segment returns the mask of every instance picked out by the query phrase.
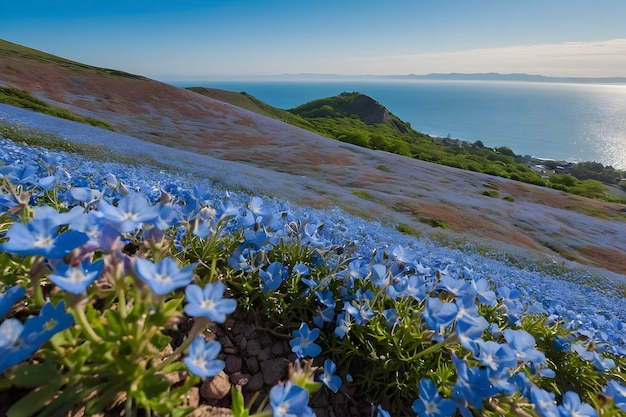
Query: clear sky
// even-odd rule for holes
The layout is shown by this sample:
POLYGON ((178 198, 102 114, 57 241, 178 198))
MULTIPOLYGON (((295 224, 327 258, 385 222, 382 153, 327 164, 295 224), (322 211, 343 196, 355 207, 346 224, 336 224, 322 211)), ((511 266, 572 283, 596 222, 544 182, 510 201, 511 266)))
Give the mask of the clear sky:
POLYGON ((266 0, 0 0, 0 38, 84 63, 122 70, 167 81, 199 80, 250 75, 275 75, 288 73, 359 74, 416 74, 460 72, 515 72, 559 76, 626 76, 626 0, 266 0))

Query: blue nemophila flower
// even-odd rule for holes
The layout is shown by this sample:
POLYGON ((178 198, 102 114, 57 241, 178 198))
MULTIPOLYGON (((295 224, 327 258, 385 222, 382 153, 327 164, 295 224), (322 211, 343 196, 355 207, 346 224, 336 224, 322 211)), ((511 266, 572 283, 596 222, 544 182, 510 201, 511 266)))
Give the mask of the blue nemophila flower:
POLYGON ((578 343, 573 343, 570 347, 571 351, 578 353, 582 358, 593 363, 595 369, 599 371, 606 372, 611 369, 615 367, 615 363, 611 358, 607 358, 600 354, 596 351, 590 351, 585 347, 578 343))
POLYGON ((613 398, 615 406, 622 410, 626 412, 626 386, 623 385, 614 380, 609 380, 606 387, 605 394, 613 398))
POLYGON ((58 235, 58 224, 55 218, 48 218, 32 219, 28 224, 19 223, 15 223, 10 227, 5 236, 9 238, 9 241, 0 244, 0 250, 16 254, 28 256, 31 255, 40 255, 52 259, 62 258, 71 251, 87 242, 89 239, 87 235, 77 231, 69 230, 58 235))
POLYGON ((590 405, 586 403, 582 403, 578 394, 571 391, 569 391, 564 394, 563 398, 562 405, 558 406, 561 417, 597 417, 598 415, 595 409, 590 405))
POLYGON ((498 389, 490 383, 486 369, 477 366, 469 367, 465 360, 458 358, 454 352, 451 359, 456 367, 457 379, 452 389, 451 394, 452 399, 456 401, 459 408, 466 407, 467 402, 478 410, 481 410, 483 406, 483 399, 490 397, 498 393, 498 389))
POLYGON ((344 302, 344 310, 353 317, 356 324, 360 325, 365 323, 372 319, 375 315, 374 311, 370 307, 368 302, 364 300, 360 302, 352 301, 354 302, 344 302))
POLYGON ((492 341, 485 341, 481 339, 476 341, 476 344, 478 348, 478 353, 475 357, 485 365, 490 373, 498 373, 503 370, 509 368, 514 368, 517 364, 517 358, 515 352, 506 344, 502 344, 492 341))
POLYGON ((453 322, 457 315, 458 309, 457 304, 442 301, 438 298, 434 297, 429 297, 426 302, 426 307, 421 314, 424 320, 431 330, 435 330, 437 332, 441 332, 443 328, 444 328, 453 322))
POLYGON ((159 213, 159 207, 151 205, 149 201, 140 193, 131 193, 118 201, 118 206, 114 206, 103 200, 99 201, 98 208, 100 212, 119 232, 130 232, 140 227, 145 223, 154 222, 159 213))
POLYGON ((23 332, 28 344, 35 346, 38 348, 55 334, 70 327, 74 324, 74 320, 71 314, 66 311, 65 307, 65 303, 62 299, 55 307, 49 301, 44 305, 37 317, 31 317, 25 321, 23 332))
POLYGON ((287 271, 280 262, 277 261, 272 263, 268 266, 266 270, 260 269, 259 274, 262 279, 263 285, 263 292, 266 293, 271 290, 274 291, 278 288, 283 281, 285 277, 287 271))
POLYGON ((190 344, 188 353, 183 360, 189 371, 191 373, 202 378, 212 377, 220 373, 225 368, 225 364, 224 360, 216 359, 221 349, 221 346, 219 342, 214 340, 206 343, 204 338, 198 335, 190 344))
POLYGON ((496 295, 494 291, 490 289, 489 283, 486 279, 482 278, 478 280, 471 282, 471 291, 476 294, 479 299, 481 303, 491 306, 495 306, 497 303, 496 295))
POLYGON ((317 329, 310 330, 309 327, 306 323, 302 323, 299 329, 292 332, 294 338, 289 341, 292 350, 299 358, 303 358, 307 356, 315 357, 321 353, 321 347, 313 342, 319 337, 320 331, 321 330, 317 329))
POLYGON ((307 390, 299 386, 292 384, 289 380, 283 385, 276 385, 270 390, 269 397, 269 402, 273 411, 273 417, 289 417, 310 415, 310 409, 308 406, 309 395, 307 390))
POLYGON ((104 267, 104 261, 102 260, 92 263, 88 260, 71 264, 60 262, 55 265, 56 269, 55 272, 51 273, 48 277, 52 282, 65 291, 75 294, 82 294, 101 274, 104 267))
POLYGON ((32 316, 28 318, 24 324, 14 318, 6 319, 0 326, 0 374, 10 367, 19 363, 27 359, 32 355, 51 337, 58 332, 68 328, 74 323, 72 316, 65 311, 65 306, 64 301, 60 301, 55 308, 50 302, 45 304, 38 316, 32 316))
POLYGON ((181 288, 189 284, 193 281, 193 271, 196 265, 192 264, 180 269, 176 261, 172 257, 167 257, 157 264, 145 259, 139 258, 135 259, 135 270, 139 278, 149 286, 153 293, 161 296, 167 294, 176 289, 181 288))
POLYGON ((184 310, 187 315, 194 317, 206 317, 218 323, 224 323, 226 319, 226 315, 235 311, 237 303, 236 300, 223 297, 226 287, 220 280, 219 282, 207 284, 203 290, 198 285, 192 284, 186 286, 185 293, 188 304, 185 305, 184 310))
POLYGON ((421 379, 419 382, 419 399, 415 400, 412 405, 412 409, 421 417, 447 417, 452 416, 456 409, 456 405, 455 402, 449 399, 443 399, 440 395, 433 381, 429 379, 421 379))
POLYGON ((10 286, 4 293, 0 293, 0 318, 6 314, 12 308, 15 303, 21 299, 26 295, 26 291, 23 287, 19 286, 10 286))
POLYGON ((336 366, 334 362, 330 359, 326 359, 323 367, 324 371, 320 379, 329 389, 335 393, 338 391, 342 384, 341 378, 335 374, 336 370, 336 366))
POLYGON ((506 340, 511 348, 515 352, 518 359, 519 360, 524 363, 529 363, 536 365, 545 362, 546 358, 544 353, 535 348, 536 342, 533 336, 524 330, 505 329, 503 333, 506 340))
POLYGON ((536 414, 541 417, 560 417, 559 409, 558 408, 553 394, 543 389, 534 386, 531 388, 530 397, 531 403, 534 405, 536 414))
POLYGON ((337 325, 333 333, 342 340, 350 329, 350 324, 349 317, 347 312, 342 312, 337 315, 336 322, 337 325))
POLYGON ((383 409, 381 405, 378 405, 377 408, 377 412, 376 417, 391 417, 391 415, 387 410, 383 409))

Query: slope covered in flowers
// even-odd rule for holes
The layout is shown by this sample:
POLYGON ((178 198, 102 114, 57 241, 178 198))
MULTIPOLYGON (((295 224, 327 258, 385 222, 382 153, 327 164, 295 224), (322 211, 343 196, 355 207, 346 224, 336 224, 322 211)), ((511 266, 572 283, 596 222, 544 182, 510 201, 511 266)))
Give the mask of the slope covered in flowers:
MULTIPOLYGON (((223 368, 220 348, 204 330, 212 323, 222 323, 236 310, 266 315, 280 336, 286 337, 297 359, 289 378, 270 389, 267 408, 258 410, 258 415, 312 415, 308 402, 321 381, 327 390, 338 391, 342 383, 359 385, 363 401, 375 402, 379 415, 415 413, 421 416, 470 415, 618 415, 625 410, 626 311, 618 284, 580 269, 550 269, 531 262, 520 266, 469 250, 454 250, 409 237, 380 224, 352 216, 340 210, 316 210, 263 196, 231 191, 194 177, 151 167, 88 160, 72 155, 24 146, 2 138, 0 145, 2 184, 0 198, 3 278, 0 345, 4 378, 0 388, 21 387, 36 388, 41 381, 27 377, 28 371, 47 372, 48 398, 40 399, 41 410, 85 400, 92 410, 102 409, 119 392, 126 392, 127 413, 141 407, 163 416, 178 406, 182 390, 163 386, 161 373, 187 371, 190 375, 182 389, 214 376, 223 368), (172 323, 182 317, 193 318, 193 327, 169 357, 162 355, 172 323), (98 394, 94 399, 72 398, 70 386, 79 391, 86 386, 98 394), (323 372, 309 368, 308 357, 327 357, 323 372), (96 381, 89 374, 107 376, 96 381), (105 354, 111 348, 119 355, 105 354)), ((245 415, 238 405, 238 396, 234 393, 232 407, 235 415, 245 415)))

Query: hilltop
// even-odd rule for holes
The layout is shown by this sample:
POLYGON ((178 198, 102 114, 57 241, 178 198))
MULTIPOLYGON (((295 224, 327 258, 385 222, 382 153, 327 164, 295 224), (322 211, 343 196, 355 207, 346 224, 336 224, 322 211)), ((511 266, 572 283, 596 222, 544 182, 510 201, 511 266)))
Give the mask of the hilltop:
MULTIPOLYGON (((255 113, 244 107, 255 100, 245 96, 240 106, 136 75, 79 64, 0 40, 0 86, 25 91, 48 106, 67 110, 77 116, 104 122, 117 133, 143 141, 130 147, 123 139, 98 143, 112 152, 134 157, 136 163, 187 164, 199 175, 224 185, 285 199, 297 204, 320 208, 339 208, 371 220, 391 225, 406 233, 462 249, 467 242, 479 245, 485 253, 507 253, 520 262, 527 257, 559 264, 573 262, 592 266, 609 275, 626 273, 625 215, 621 205, 597 201, 490 175, 448 167, 337 141, 305 129, 255 113), (150 141, 173 151, 149 154, 150 141)), ((16 113, 5 106, 0 108, 0 118, 6 122, 27 125, 31 122, 27 112, 16 113)), ((365 109, 373 104, 368 100, 356 109, 338 107, 332 111, 358 115, 358 108, 365 109)), ((440 150, 431 138, 417 138, 433 150, 440 150)), ((71 136, 50 126, 50 131, 72 140, 71 136)), ((384 128, 394 130, 393 116, 390 123, 384 128)), ((378 120, 385 120, 384 111, 378 120)))

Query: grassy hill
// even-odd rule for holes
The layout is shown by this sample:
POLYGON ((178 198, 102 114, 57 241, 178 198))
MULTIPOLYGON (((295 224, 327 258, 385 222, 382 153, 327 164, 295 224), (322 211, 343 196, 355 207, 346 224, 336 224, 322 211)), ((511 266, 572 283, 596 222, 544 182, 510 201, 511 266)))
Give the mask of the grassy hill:
POLYGON ((189 90, 250 110, 259 114, 277 119, 315 132, 327 137, 375 150, 381 150, 430 162, 488 174, 532 184, 545 186, 593 198, 620 202, 624 200, 605 194, 605 188, 600 182, 617 183, 623 174, 596 163, 592 164, 595 172, 589 172, 588 165, 581 164, 581 169, 575 169, 569 174, 553 174, 547 177, 530 168, 527 160, 506 147, 500 147, 493 149, 484 147, 480 141, 473 143, 452 139, 435 139, 412 128, 410 124, 401 120, 372 98, 358 92, 345 92, 337 96, 318 99, 288 110, 275 108, 244 92, 239 93, 207 88, 194 87, 189 90))

